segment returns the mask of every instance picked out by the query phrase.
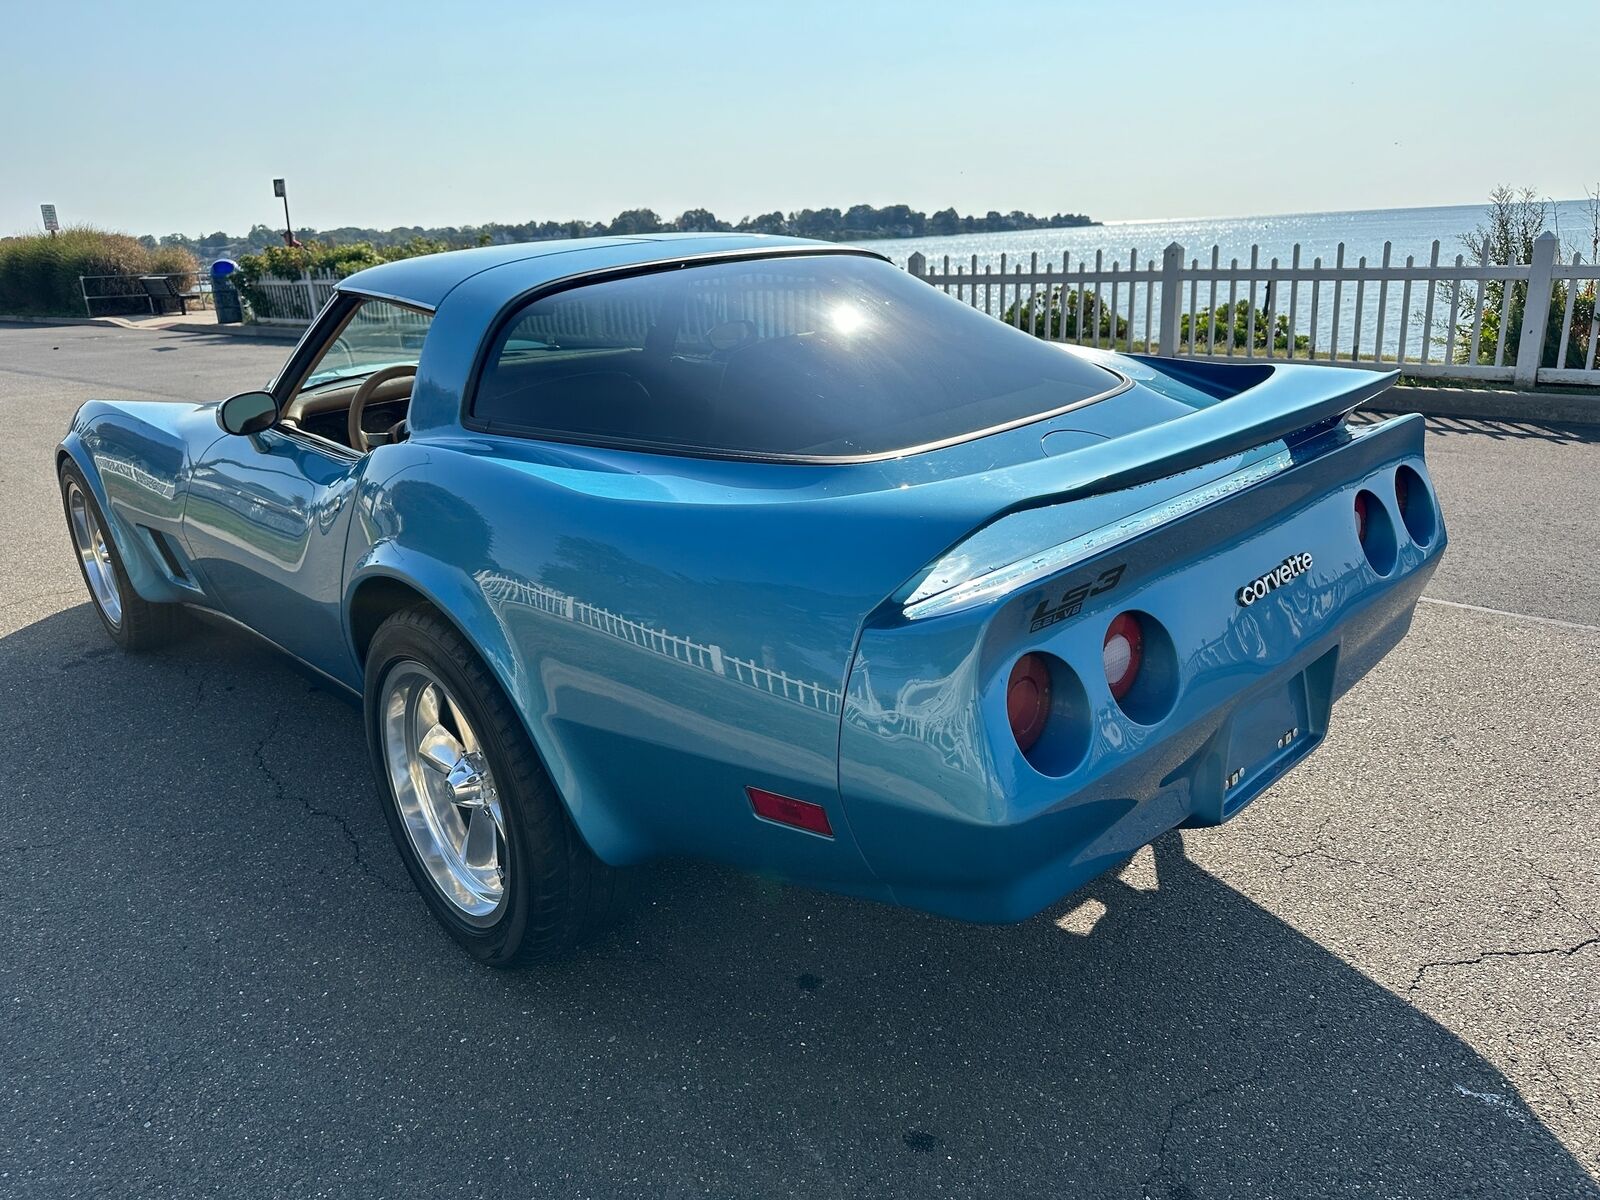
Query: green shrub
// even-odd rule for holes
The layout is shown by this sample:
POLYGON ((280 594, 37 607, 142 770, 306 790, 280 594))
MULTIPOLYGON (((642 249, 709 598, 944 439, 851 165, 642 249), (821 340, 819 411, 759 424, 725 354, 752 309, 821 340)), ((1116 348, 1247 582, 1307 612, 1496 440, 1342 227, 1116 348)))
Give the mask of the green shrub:
MULTIPOLYGON (((1475 360, 1472 334, 1475 310, 1480 299, 1476 287, 1461 285, 1457 299, 1459 322, 1449 335, 1448 360, 1457 363, 1493 364, 1500 341, 1502 314, 1505 318, 1503 365, 1515 365, 1520 352, 1528 283, 1514 280, 1507 295, 1507 281, 1489 280, 1482 283, 1482 312, 1475 360)), ((1471 262, 1485 261, 1495 265, 1532 263, 1536 244, 1554 213, 1549 203, 1534 189, 1503 186, 1491 190, 1485 221, 1461 239, 1471 262)), ((1539 366, 1581 368, 1587 361, 1591 325, 1595 314, 1596 288, 1593 282, 1557 281, 1552 290, 1551 303, 1539 352, 1539 366), (1577 289, 1571 294, 1572 316, 1565 362, 1558 362, 1569 289, 1577 289)), ((1600 193, 1599 189, 1590 199, 1591 259, 1600 248, 1600 193)), ((1557 252, 1557 262, 1568 261, 1573 245, 1557 252)))
MULTIPOLYGON (((82 316, 86 314, 78 277, 167 273, 183 273, 183 284, 191 283, 198 267, 193 255, 177 246, 151 250, 132 237, 84 226, 65 229, 57 236, 42 234, 0 239, 0 312, 19 315, 60 316, 82 316)), ((130 306, 136 311, 147 311, 142 290, 129 289, 129 295, 139 297, 130 306)), ((95 316, 116 310, 115 303, 95 304, 95 316)))
MULTIPOLYGON (((1589 334, 1595 310, 1596 290, 1594 282, 1558 281, 1553 288, 1540 355, 1540 366, 1582 368, 1587 360, 1589 334), (1568 288, 1575 288, 1566 360, 1557 363, 1566 311, 1568 288)), ((1482 314, 1477 363, 1492 366, 1499 341, 1502 307, 1505 303, 1504 283, 1492 281, 1485 285, 1485 306, 1482 314)), ((1516 282, 1510 299, 1503 364, 1514 365, 1518 358, 1524 321, 1527 284, 1516 282)), ((1470 289, 1462 288, 1466 298, 1462 308, 1467 314, 1459 323, 1449 350, 1450 361, 1464 364, 1472 361, 1472 322, 1470 306, 1475 298, 1470 289)))
POLYGON ((417 236, 402 244, 380 247, 364 242, 333 245, 313 242, 297 247, 271 246, 256 254, 241 256, 235 281, 244 298, 258 314, 271 315, 269 295, 257 285, 264 279, 299 280, 304 273, 344 278, 366 268, 386 262, 444 252, 451 248, 446 242, 417 236))
MULTIPOLYGON (((1230 343, 1236 348, 1247 348, 1251 342, 1251 306, 1247 300, 1242 300, 1233 305, 1231 313, 1228 305, 1221 305, 1209 314, 1201 313, 1192 323, 1190 313, 1183 313, 1180 319, 1179 342, 1182 346, 1191 346, 1197 351, 1214 346, 1224 351, 1230 343)), ((1286 352, 1289 348, 1289 322, 1286 314, 1277 314, 1273 323, 1273 349, 1286 352)), ((1269 324, 1266 311, 1257 307, 1254 311, 1254 349, 1266 350, 1269 324)), ((1309 350, 1309 335, 1299 333, 1294 340, 1294 350, 1309 350)))
POLYGON ((173 281, 182 291, 192 290, 197 283, 198 265, 192 253, 180 247, 168 246, 159 246, 149 252, 151 265, 148 273, 177 275, 182 277, 173 281))
POLYGON ((1127 318, 1113 314, 1102 299, 1098 304, 1092 290, 1068 290, 1058 286, 1020 300, 1005 311, 1001 318, 1008 324, 1017 324, 1018 303, 1021 307, 1021 329, 1037 336, 1053 340, 1076 339, 1079 335, 1080 311, 1083 315, 1084 337, 1095 337, 1098 324, 1098 337, 1105 342, 1124 340, 1129 335, 1127 318))

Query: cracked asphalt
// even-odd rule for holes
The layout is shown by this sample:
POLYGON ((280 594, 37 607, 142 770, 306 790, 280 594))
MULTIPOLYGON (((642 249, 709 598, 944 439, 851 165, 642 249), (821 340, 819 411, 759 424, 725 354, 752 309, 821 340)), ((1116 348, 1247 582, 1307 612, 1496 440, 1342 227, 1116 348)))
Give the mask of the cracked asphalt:
POLYGON ((99 630, 67 546, 49 453, 78 403, 95 396, 212 398, 265 381, 286 347, 185 333, 0 325, 0 538, 8 563, 0 579, 0 759, 0 1196, 631 1196, 1600 1197, 1600 482, 1600 432, 1489 422, 1434 422, 1428 450, 1453 540, 1408 638, 1339 708, 1326 746, 1225 828, 1172 835, 1031 922, 974 928, 687 863, 650 868, 632 921, 582 955, 539 972, 503 975, 474 966, 435 930, 386 836, 354 709, 252 642, 203 624, 171 651, 123 658, 99 630))

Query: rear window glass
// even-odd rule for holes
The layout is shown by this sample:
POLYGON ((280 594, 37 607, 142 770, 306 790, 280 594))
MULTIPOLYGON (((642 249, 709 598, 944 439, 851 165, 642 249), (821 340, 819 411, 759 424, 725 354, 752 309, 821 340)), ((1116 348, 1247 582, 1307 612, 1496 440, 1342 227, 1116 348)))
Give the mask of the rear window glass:
POLYGON ((834 254, 700 264, 585 285, 537 299, 513 316, 494 346, 474 399, 472 415, 491 429, 603 444, 777 458, 888 455, 1030 420, 1103 394, 1120 383, 1113 373, 974 310, 880 259, 834 254))

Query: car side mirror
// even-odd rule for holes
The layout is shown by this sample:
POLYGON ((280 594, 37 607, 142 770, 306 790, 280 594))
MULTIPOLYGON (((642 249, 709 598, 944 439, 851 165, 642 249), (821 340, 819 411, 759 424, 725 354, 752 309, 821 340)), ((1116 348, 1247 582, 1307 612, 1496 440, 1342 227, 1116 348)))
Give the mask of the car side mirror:
POLYGON ((227 434, 246 435, 257 433, 269 427, 277 418, 277 406, 274 397, 269 393, 262 391, 251 391, 234 395, 223 401, 217 409, 217 423, 227 434))

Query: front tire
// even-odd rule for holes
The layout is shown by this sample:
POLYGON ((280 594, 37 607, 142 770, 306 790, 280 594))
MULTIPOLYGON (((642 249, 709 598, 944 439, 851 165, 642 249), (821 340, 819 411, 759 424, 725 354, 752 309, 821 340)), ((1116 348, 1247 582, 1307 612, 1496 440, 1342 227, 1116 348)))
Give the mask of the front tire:
POLYGON ((135 591, 97 500, 77 465, 69 459, 61 467, 59 479, 64 511, 81 572, 97 614, 111 639, 124 651, 135 652, 154 648, 173 640, 182 616, 180 605, 148 602, 135 591))
POLYGON ((364 702, 369 746, 391 833, 415 883, 437 920, 474 958, 497 967, 520 966, 556 956, 611 919, 622 900, 622 873, 597 859, 579 836, 539 759, 518 714, 489 670, 456 629, 430 608, 418 607, 393 614, 377 631, 368 651, 364 702))

